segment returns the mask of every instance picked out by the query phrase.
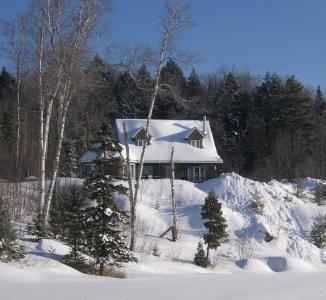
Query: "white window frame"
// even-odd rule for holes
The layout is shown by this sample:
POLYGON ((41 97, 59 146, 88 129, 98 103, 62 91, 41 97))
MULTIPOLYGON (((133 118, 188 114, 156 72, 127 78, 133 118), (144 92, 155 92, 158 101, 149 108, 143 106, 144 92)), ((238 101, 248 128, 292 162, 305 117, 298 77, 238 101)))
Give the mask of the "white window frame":
POLYGON ((197 148, 201 148, 201 140, 191 140, 191 146, 197 148))
POLYGON ((137 146, 139 146, 143 147, 144 145, 145 140, 141 139, 138 139, 137 142, 137 146))

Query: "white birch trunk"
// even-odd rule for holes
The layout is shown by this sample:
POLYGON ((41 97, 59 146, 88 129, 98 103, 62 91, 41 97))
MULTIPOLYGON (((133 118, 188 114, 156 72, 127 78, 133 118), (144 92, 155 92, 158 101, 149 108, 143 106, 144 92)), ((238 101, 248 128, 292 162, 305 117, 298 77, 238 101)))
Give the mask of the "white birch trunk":
POLYGON ((175 14, 171 14, 169 24, 164 33, 161 47, 158 65, 156 70, 155 81, 154 89, 151 98, 145 130, 146 135, 146 139, 142 149, 140 160, 139 167, 137 174, 135 189, 133 202, 133 206, 131 209, 131 216, 135 217, 131 221, 131 231, 130 250, 134 252, 135 246, 135 242, 136 234, 135 230, 136 214, 137 204, 140 185, 140 181, 142 176, 143 169, 144 159, 149 134, 150 120, 151 122, 155 102, 159 92, 161 75, 162 70, 166 52, 168 45, 167 45, 170 38, 171 32, 172 31, 175 19, 175 14))

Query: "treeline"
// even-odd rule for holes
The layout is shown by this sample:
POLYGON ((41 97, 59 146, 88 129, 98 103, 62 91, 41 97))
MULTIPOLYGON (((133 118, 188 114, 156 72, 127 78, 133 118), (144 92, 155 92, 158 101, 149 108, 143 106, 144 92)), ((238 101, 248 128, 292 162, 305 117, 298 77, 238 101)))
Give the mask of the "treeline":
MULTIPOLYGON (((275 73, 268 73, 260 79, 248 73, 224 72, 199 76, 194 68, 188 77, 184 71, 174 60, 168 60, 163 69, 161 83, 176 94, 168 93, 160 93, 154 109, 154 118, 167 119, 201 119, 205 114, 211 125, 218 152, 224 161, 224 171, 234 171, 242 175, 259 180, 268 180, 272 178, 293 178, 306 176, 326 178, 326 103, 319 86, 316 92, 308 89, 295 77, 283 77, 275 73)), ((137 87, 137 81, 127 73, 96 56, 83 71, 87 80, 74 95, 74 105, 69 108, 60 172, 60 176, 78 176, 77 162, 79 157, 91 144, 101 121, 106 120, 113 123, 115 118, 147 118, 150 90, 137 87)), ((38 123, 37 119, 38 113, 34 75, 25 74, 22 79, 21 98, 21 135, 19 165, 20 177, 39 176, 37 161, 38 153, 37 133, 38 123)), ((7 179, 14 178, 15 163, 14 152, 16 141, 16 108, 15 104, 16 88, 15 78, 4 67, 0 75, 0 105, 1 109, 0 120, 0 178, 7 179)), ((137 72, 138 78, 150 86, 153 79, 149 71, 144 64, 137 72)), ((56 132, 52 131, 50 140, 54 145, 56 141, 56 132)), ((50 148, 49 158, 54 155, 50 148)))

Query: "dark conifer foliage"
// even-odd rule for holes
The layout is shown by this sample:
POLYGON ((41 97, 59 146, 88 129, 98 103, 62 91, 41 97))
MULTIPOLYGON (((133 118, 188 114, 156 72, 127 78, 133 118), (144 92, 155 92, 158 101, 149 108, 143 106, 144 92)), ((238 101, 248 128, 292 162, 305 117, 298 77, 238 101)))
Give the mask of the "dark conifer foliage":
POLYGON ((24 257, 25 251, 24 246, 17 244, 15 231, 12 225, 10 217, 8 208, 9 206, 7 202, 3 199, 0 194, 0 260, 7 262, 14 260, 18 260, 24 257))
MULTIPOLYGON (((163 69, 160 93, 154 109, 154 119, 201 119, 205 114, 210 122, 217 149, 224 161, 223 170, 237 172, 242 175, 255 179, 263 180, 289 178, 295 179, 298 171, 300 177, 306 176, 326 178, 326 102, 321 88, 317 86, 315 91, 304 87, 298 79, 268 72, 261 78, 255 77, 247 73, 229 71, 210 74, 200 74, 194 69, 182 68, 176 61, 169 59, 163 69)), ((93 144, 96 137, 98 125, 103 121, 107 121, 112 126, 116 118, 146 118, 151 88, 153 84, 152 70, 144 64, 135 75, 143 83, 138 85, 130 75, 96 55, 83 70, 88 77, 75 95, 74 106, 70 107, 65 136, 67 142, 72 141, 78 157, 93 144)), ((37 132, 35 124, 37 113, 35 74, 23 77, 22 88, 21 127, 22 125, 21 156, 22 176, 39 176, 35 157, 38 153, 37 132)), ((7 168, 0 168, 0 178, 12 179, 7 167, 13 163, 16 130, 15 89, 15 78, 4 68, 0 75, 0 158, 0 164, 7 168)), ((73 175, 71 161, 65 159, 68 155, 63 154, 60 169, 61 176, 73 175)), ((54 144, 57 139, 55 130, 49 135, 54 144)), ((50 149, 48 162, 50 166, 54 154, 50 149)))
POLYGON ((208 230, 204 235, 204 240, 207 247, 206 259, 208 263, 209 256, 209 252, 211 249, 215 249, 220 246, 223 240, 228 237, 227 228, 227 223, 222 211, 222 205, 218 200, 218 196, 214 192, 210 192, 205 199, 205 204, 203 205, 201 214, 204 222, 204 227, 208 230))
POLYGON ((65 257, 65 261, 72 261, 74 262, 83 260, 81 254, 85 250, 86 246, 85 237, 85 229, 86 224, 85 215, 84 209, 85 209, 84 203, 84 199, 80 195, 76 188, 73 187, 68 195, 66 195, 63 207, 64 209, 63 214, 64 234, 63 239, 71 248, 70 253, 65 257))
POLYGON ((76 147, 76 143, 72 141, 67 141, 63 143, 62 156, 60 164, 60 176, 63 177, 77 177, 79 174, 78 159, 79 159, 76 147))
POLYGON ((96 161, 96 169, 95 173, 85 180, 84 187, 88 191, 90 204, 86 210, 86 224, 87 230, 86 232, 87 246, 89 252, 99 265, 99 274, 102 275, 104 270, 105 264, 107 263, 119 266, 123 262, 128 262, 134 259, 127 246, 125 238, 121 231, 121 225, 127 222, 127 215, 116 206, 115 198, 120 194, 125 194, 127 190, 125 187, 117 182, 116 178, 121 175, 122 169, 120 154, 121 149, 117 143, 108 124, 104 123, 99 128, 97 149, 100 155, 96 161))
POLYGON ((37 210, 36 214, 33 219, 32 222, 27 228, 28 233, 34 237, 38 240, 39 240, 43 238, 48 238, 50 235, 50 228, 49 226, 45 224, 44 218, 42 212, 39 210, 37 210))
POLYGON ((198 266, 205 268, 209 266, 210 265, 210 261, 209 257, 207 257, 203 247, 203 243, 200 241, 198 242, 197 251, 194 257, 194 263, 198 266))

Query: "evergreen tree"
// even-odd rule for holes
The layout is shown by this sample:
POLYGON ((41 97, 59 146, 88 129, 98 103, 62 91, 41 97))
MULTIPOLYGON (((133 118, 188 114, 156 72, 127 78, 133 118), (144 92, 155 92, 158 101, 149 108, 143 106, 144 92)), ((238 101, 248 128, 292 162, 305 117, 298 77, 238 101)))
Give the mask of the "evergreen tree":
POLYGON ((321 183, 317 183, 314 191, 315 193, 315 197, 314 199, 317 204, 321 206, 326 204, 326 185, 321 183))
POLYGON ((24 247, 17 244, 16 239, 16 234, 12 226, 11 222, 6 203, 0 195, 0 260, 5 261, 3 262, 8 262, 12 260, 18 260, 24 257, 24 247))
POLYGON ((289 173, 286 177, 295 177, 295 173, 299 166, 299 163, 305 159, 307 155, 310 155, 315 144, 314 133, 313 129, 314 125, 312 116, 313 104, 312 100, 306 92, 300 82, 298 81, 293 77, 288 78, 285 85, 285 96, 282 105, 282 115, 280 121, 283 131, 289 135, 289 173))
POLYGON ((79 194, 76 188, 74 186, 70 192, 70 193, 66 199, 69 200, 64 202, 64 224, 65 228, 64 237, 64 241, 71 247, 71 251, 65 258, 65 262, 68 263, 81 261, 83 260, 80 254, 85 248, 85 223, 84 202, 83 198, 79 194))
POLYGON ((121 224, 127 221, 127 217, 125 213, 119 210, 114 200, 117 194, 126 194, 126 188, 116 181, 117 176, 122 173, 122 163, 120 153, 121 149, 113 135, 111 130, 107 124, 102 124, 98 136, 98 141, 101 145, 97 149, 100 155, 96 161, 96 169, 95 173, 86 179, 84 185, 89 194, 90 206, 86 210, 86 226, 87 230, 86 234, 88 251, 96 260, 99 265, 99 274, 102 275, 106 263, 119 266, 123 262, 128 262, 134 259, 127 246, 125 238, 120 229, 121 224))
POLYGON ((35 216, 34 217, 31 224, 27 226, 27 230, 29 234, 35 236, 37 240, 39 240, 43 238, 48 238, 50 235, 50 230, 49 226, 45 224, 43 213, 38 209, 35 216))
POLYGON ((199 240, 197 248, 197 252, 194 257, 194 263, 198 266, 205 268, 206 268, 210 265, 210 261, 209 257, 207 258, 203 247, 203 243, 200 241, 199 240))
POLYGON ((218 200, 218 196, 213 192, 209 192, 208 196, 205 199, 205 204, 203 205, 201 214, 204 221, 204 227, 208 230, 206 234, 204 234, 204 240, 207 245, 207 250, 206 257, 207 263, 209 258, 209 249, 215 249, 220 246, 222 241, 228 236, 226 228, 227 228, 227 223, 222 211, 222 204, 218 200))
POLYGON ((175 95, 179 95, 183 96, 185 93, 187 82, 182 70, 174 60, 169 59, 166 64, 163 68, 161 74, 161 86, 167 92, 158 96, 158 100, 156 103, 154 114, 154 118, 168 119, 172 119, 177 117, 177 115, 181 115, 185 113, 186 108, 183 102, 176 99, 175 95))
POLYGON ((198 96, 202 94, 203 92, 203 88, 196 72, 194 68, 192 71, 192 72, 189 77, 187 83, 187 89, 186 87, 187 92, 187 96, 191 98, 192 97, 198 96))
POLYGON ((61 240, 62 240, 65 235, 65 228, 66 230, 65 224, 66 220, 65 215, 66 204, 69 200, 69 195, 66 193, 58 193, 56 190, 54 193, 53 199, 50 210, 50 217, 49 222, 51 233, 56 237, 61 240))
POLYGON ((284 85, 282 80, 278 74, 274 73, 269 73, 268 71, 260 84, 257 88, 255 95, 255 102, 256 110, 257 114, 263 118, 265 127, 266 142, 268 143, 266 149, 270 154, 274 141, 278 133, 280 125, 281 111, 281 107, 283 100, 285 96, 284 85))
POLYGON ((322 248, 326 247, 326 216, 322 217, 317 217, 312 226, 310 235, 313 242, 318 248, 322 248))
POLYGON ((0 137, 5 141, 10 141, 14 139, 14 117, 13 115, 8 113, 9 112, 3 112, 2 117, 0 129, 0 137))
POLYGON ((63 147, 61 165, 60 176, 65 177, 77 177, 78 173, 78 157, 76 147, 74 142, 64 142, 63 147))

